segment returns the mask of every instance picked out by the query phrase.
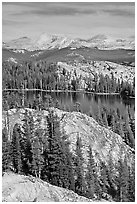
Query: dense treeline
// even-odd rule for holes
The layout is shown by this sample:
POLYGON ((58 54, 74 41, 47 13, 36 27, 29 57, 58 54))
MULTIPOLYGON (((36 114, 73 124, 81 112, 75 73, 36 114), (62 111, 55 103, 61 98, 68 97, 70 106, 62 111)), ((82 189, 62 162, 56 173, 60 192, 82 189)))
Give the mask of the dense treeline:
POLYGON ((107 75, 104 76, 103 74, 95 74, 93 82, 90 78, 87 82, 87 88, 84 90, 89 91, 91 91, 97 93, 119 93, 124 97, 135 96, 135 77, 133 84, 127 83, 129 82, 124 82, 122 79, 121 82, 119 78, 117 81, 114 77, 114 75, 112 71, 111 73, 111 77, 110 77, 107 75))
POLYGON ((135 78, 133 84, 129 84, 128 82, 124 82, 123 80, 119 80, 117 81, 114 77, 114 75, 111 71, 111 77, 107 76, 109 75, 104 76, 103 74, 96 74, 91 76, 93 77, 83 77, 78 75, 75 69, 72 73, 68 71, 63 68, 61 73, 60 68, 57 64, 53 63, 47 63, 43 60, 44 61, 34 62, 25 62, 21 64, 12 64, 7 62, 3 62, 2 66, 3 72, 3 89, 32 89, 55 90, 73 90, 71 91, 83 90, 92 92, 107 93, 121 93, 121 95, 126 97, 131 96, 135 96, 135 78))
POLYGON ((57 72, 57 68, 56 64, 50 63, 52 64, 48 64, 44 61, 40 61, 39 63, 35 62, 25 62, 22 64, 11 64, 7 62, 3 62, 2 66, 3 70, 3 90, 4 88, 11 89, 23 89, 21 88, 27 89, 25 88, 32 89, 43 89, 47 90, 56 89, 57 75, 56 70, 57 72))
POLYGON ((120 135, 123 139, 124 142, 130 146, 130 147, 135 148, 135 116, 131 111, 129 108, 125 110, 125 114, 123 115, 120 114, 120 109, 118 108, 116 109, 112 108, 108 108, 110 107, 99 105, 96 112, 90 112, 89 115, 95 119, 100 125, 105 127, 120 135))
POLYGON ((128 167, 126 160, 122 161, 122 157, 123 153, 121 148, 121 158, 117 166, 118 173, 117 176, 114 173, 114 169, 110 151, 109 165, 106 166, 105 162, 100 161, 101 166, 97 166, 94 159, 93 151, 90 145, 89 147, 88 158, 89 158, 86 175, 84 175, 83 164, 84 158, 83 158, 81 137, 77 134, 76 148, 75 152, 75 156, 71 153, 69 147, 70 143, 67 141, 67 137, 65 133, 60 131, 60 124, 59 119, 50 109, 48 114, 45 118, 45 127, 43 130, 40 125, 41 121, 40 115, 35 122, 31 112, 26 110, 24 114, 24 119, 22 119, 23 125, 15 124, 12 135, 13 136, 9 137, 9 132, 7 126, 3 129, 2 135, 3 139, 2 150, 2 163, 3 173, 9 169, 16 173, 28 175, 32 175, 39 178, 52 184, 72 190, 79 194, 87 197, 93 199, 97 198, 98 199, 104 198, 109 200, 109 195, 116 201, 134 201, 135 197, 134 193, 135 189, 134 171, 128 167))
POLYGON ((50 107, 56 107, 61 108, 61 106, 59 106, 59 104, 58 100, 54 99, 49 95, 46 95, 43 101, 42 94, 42 93, 34 94, 32 99, 30 100, 28 100, 26 93, 23 91, 18 91, 12 92, 8 91, 4 92, 6 91, 3 92, 2 101, 2 106, 3 110, 7 110, 13 108, 22 108, 27 107, 25 108, 30 108, 38 110, 48 109, 50 107))

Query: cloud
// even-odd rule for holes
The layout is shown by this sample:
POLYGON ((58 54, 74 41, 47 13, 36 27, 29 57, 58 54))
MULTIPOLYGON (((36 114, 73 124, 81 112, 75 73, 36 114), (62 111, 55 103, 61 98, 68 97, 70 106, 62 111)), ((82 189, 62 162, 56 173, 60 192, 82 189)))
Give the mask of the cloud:
POLYGON ((134 11, 125 10, 121 9, 112 9, 114 10, 110 9, 103 9, 102 11, 106 13, 109 13, 110 15, 119 16, 123 16, 128 17, 126 16, 131 17, 135 17, 135 15, 134 11))
POLYGON ((36 9, 28 11, 24 11, 18 12, 12 14, 13 16, 28 15, 41 15, 39 16, 44 15, 49 15, 47 16, 51 15, 49 16, 58 15, 75 15, 77 12, 77 10, 72 8, 62 8, 64 9, 58 8, 51 8, 45 9, 41 8, 43 9, 36 9))
POLYGON ((93 14, 97 13, 96 10, 92 9, 93 8, 89 9, 89 7, 85 8, 80 4, 73 6, 73 3, 69 4, 71 3, 40 3, 42 4, 36 3, 24 3, 20 5, 19 3, 14 5, 19 6, 23 5, 22 6, 27 8, 27 10, 23 8, 11 14, 11 15, 15 16, 26 15, 40 15, 57 16, 70 16, 68 15, 72 16, 77 15, 83 14, 81 15, 88 14, 93 14))
POLYGON ((2 22, 3 26, 7 25, 12 26, 14 26, 15 24, 18 25, 16 24, 20 25, 28 23, 23 21, 11 20, 3 19, 2 22))
POLYGON ((12 8, 10 7, 17 8, 10 14, 14 16, 26 15, 53 16, 68 16, 83 15, 87 15, 94 14, 99 15, 101 11, 102 12, 107 13, 110 15, 117 16, 115 15, 122 16, 126 16, 133 17, 135 14, 134 8, 135 6, 134 2, 78 2, 80 3, 74 2, 21 2, 5 3, 7 2, 3 3, 3 8, 7 7, 10 9, 12 8))
POLYGON ((134 21, 135 11, 135 4, 131 2, 96 2, 17 2, 9 3, 11 2, 2 3, 3 38, 10 39, 23 36, 24 35, 33 36, 38 35, 44 32, 52 34, 55 33, 69 34, 70 36, 81 37, 86 37, 100 33, 105 33, 119 36, 134 35, 134 31, 135 25, 134 21))
POLYGON ((62 16, 69 15, 78 15, 83 14, 81 15, 87 14, 85 15, 90 14, 94 14, 97 12, 93 10, 80 10, 73 8, 62 8, 64 9, 56 8, 51 9, 53 8, 46 10, 35 10, 30 13, 41 15, 48 15, 53 16, 64 15, 62 16))

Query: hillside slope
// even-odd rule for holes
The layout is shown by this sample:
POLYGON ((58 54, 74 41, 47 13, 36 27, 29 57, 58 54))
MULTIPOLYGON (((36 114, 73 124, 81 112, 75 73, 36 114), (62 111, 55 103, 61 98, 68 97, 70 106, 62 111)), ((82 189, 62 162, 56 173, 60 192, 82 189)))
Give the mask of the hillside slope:
MULTIPOLYGON (((84 160, 83 168, 86 169, 86 168, 88 161, 88 151, 89 145, 90 145, 94 153, 94 158, 96 162, 99 166, 100 161, 104 161, 107 165, 109 159, 110 153, 112 157, 112 161, 115 167, 120 157, 127 158, 127 164, 131 167, 134 162, 134 150, 129 147, 122 139, 121 136, 108 129, 104 127, 99 125, 93 118, 79 112, 69 112, 63 111, 59 109, 51 108, 53 111, 58 117, 60 121, 60 126, 62 133, 64 130, 70 143, 69 147, 71 152, 75 153, 76 144, 77 136, 81 137, 82 143, 82 148, 84 160)), ((22 120, 24 117, 25 110, 23 109, 15 110, 17 109, 12 109, 8 111, 10 132, 12 133, 13 128, 16 123, 22 124, 22 120)), ((39 111, 31 109, 25 109, 32 113, 34 120, 35 120, 40 117, 40 127, 45 128, 46 117, 49 113, 45 110, 39 111)), ((3 110, 3 127, 5 126, 5 122, 7 117, 7 113, 3 110)), ((37 124, 36 127, 37 129, 37 124)))
POLYGON ((120 81, 122 80, 132 84, 135 74, 135 70, 134 63, 133 63, 129 65, 123 64, 123 65, 107 61, 92 61, 88 63, 76 63, 70 64, 68 63, 58 62, 59 70, 58 68, 59 73, 60 73, 64 72, 62 70, 64 69, 70 73, 71 74, 71 78, 75 78, 75 72, 77 75, 77 77, 81 77, 83 79, 82 83, 86 84, 87 81, 84 82, 84 78, 89 77, 93 79, 94 79, 95 74, 100 75, 98 74, 103 74, 103 76, 108 75, 111 79, 113 73, 114 78, 117 80, 119 79, 120 81))
POLYGON ((109 61, 119 63, 126 61, 127 62, 134 62, 135 60, 135 51, 133 50, 126 50, 122 49, 116 50, 101 50, 93 48, 85 48, 87 47, 82 48, 78 48, 74 49, 68 47, 66 48, 59 49, 45 50, 29 51, 22 49, 24 50, 15 50, 2 48, 2 60, 5 61, 10 60, 8 59, 13 58, 18 62, 19 62, 27 60, 45 60, 48 62, 60 62, 58 61, 67 62, 71 62, 84 60, 89 61, 96 61, 94 60, 101 61, 109 61))

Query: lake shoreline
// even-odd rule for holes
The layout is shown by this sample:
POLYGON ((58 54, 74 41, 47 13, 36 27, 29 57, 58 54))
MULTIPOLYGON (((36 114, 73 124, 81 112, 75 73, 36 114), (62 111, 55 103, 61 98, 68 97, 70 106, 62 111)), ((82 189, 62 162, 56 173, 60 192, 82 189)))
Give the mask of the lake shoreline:
POLYGON ((60 93, 58 92, 65 93, 84 93, 85 95, 85 93, 97 95, 120 95, 120 93, 108 93, 94 92, 90 92, 82 90, 72 91, 74 90, 50 90, 36 89, 4 89, 1 91, 21 91, 19 92, 24 91, 34 91, 49 92, 50 93, 55 92, 60 93))

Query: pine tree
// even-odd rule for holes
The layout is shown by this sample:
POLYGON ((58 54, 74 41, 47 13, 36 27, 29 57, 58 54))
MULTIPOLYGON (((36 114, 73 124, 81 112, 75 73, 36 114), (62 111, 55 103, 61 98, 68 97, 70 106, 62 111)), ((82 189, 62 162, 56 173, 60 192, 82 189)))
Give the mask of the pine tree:
POLYGON ((116 128, 115 117, 116 116, 112 115, 111 120, 111 127, 113 132, 117 131, 116 130, 116 128))
POLYGON ((101 106, 98 105, 98 107, 96 119, 98 123, 102 126, 104 125, 103 122, 102 117, 102 113, 101 106))
POLYGON ((72 163, 73 157, 72 153, 71 153, 69 148, 70 142, 68 141, 68 137, 65 132, 64 130, 62 133, 61 140, 62 146, 61 144, 62 148, 62 150, 64 155, 63 159, 64 157, 63 165, 64 163, 63 168, 63 187, 66 188, 70 189, 74 191, 75 189, 74 174, 73 161, 72 163))
POLYGON ((32 158, 33 156, 32 165, 32 171, 36 177, 37 177, 41 178, 42 174, 42 170, 44 167, 44 151, 46 143, 47 138, 46 138, 44 134, 44 130, 40 128, 42 127, 40 126, 41 122, 41 114, 40 112, 37 116, 37 118, 35 122, 35 123, 37 127, 37 129, 33 132, 32 133, 31 141, 32 151, 32 158))
POLYGON ((26 174, 32 174, 32 159, 33 161, 32 154, 33 156, 32 150, 32 146, 34 135, 34 129, 35 131, 34 125, 34 121, 32 116, 30 112, 26 110, 25 109, 24 117, 22 121, 23 121, 23 125, 22 127, 23 131, 22 132, 21 147, 24 157, 23 166, 23 170, 25 173, 26 174))
POLYGON ((123 141, 127 142, 125 136, 123 129, 122 120, 121 119, 121 115, 120 117, 116 124, 115 125, 115 132, 121 136, 123 140, 123 141))
POLYGON ((108 174, 108 169, 106 165, 102 160, 100 163, 101 168, 100 173, 101 171, 101 177, 102 187, 102 191, 103 195, 107 194, 108 192, 109 181, 108 174))
POLYGON ((74 171, 74 163, 73 165, 74 158, 72 152, 71 153, 69 148, 70 142, 68 140, 68 136, 66 134, 64 130, 63 130, 61 139, 62 143, 62 148, 64 155, 65 153, 64 167, 64 171, 63 176, 64 174, 65 185, 64 187, 69 189, 75 191, 75 186, 74 171))
POLYGON ((4 172, 9 169, 11 161, 10 147, 10 143, 8 139, 8 133, 6 128, 5 127, 2 131, 2 171, 4 172))
POLYGON ((83 169, 82 165, 83 163, 82 148, 82 144, 81 139, 78 135, 77 137, 76 148, 76 156, 75 160, 76 170, 75 168, 76 175, 77 179, 76 177, 75 188, 75 192, 79 194, 79 195, 83 195, 83 194, 85 190, 85 183, 83 175, 83 169))
POLYGON ((132 147, 133 149, 135 146, 135 141, 133 133, 131 129, 129 119, 130 121, 128 113, 127 114, 127 110, 125 116, 124 120, 124 124, 123 129, 124 129, 125 139, 126 143, 132 147))
POLYGON ((129 174, 128 187, 128 201, 133 202, 135 202, 135 163, 131 166, 133 167, 129 167, 128 170, 129 174))
POLYGON ((102 190, 100 184, 99 177, 97 173, 97 168, 94 174, 94 188, 95 190, 94 191, 97 199, 100 200, 102 197, 102 190))
POLYGON ((95 189, 95 179, 94 175, 95 173, 95 164, 93 156, 91 147, 89 145, 89 160, 87 168, 86 180, 87 184, 87 190, 86 195, 87 197, 92 199, 93 197, 94 199, 95 189))
POLYGON ((120 110, 121 109, 117 108, 116 113, 117 117, 120 118, 121 117, 120 110))
POLYGON ((128 201, 128 183, 129 177, 127 163, 125 158, 124 161, 120 160, 119 159, 118 170, 119 174, 117 179, 118 191, 118 199, 117 197, 118 201, 120 201, 124 202, 128 201))
MULTIPOLYGON (((98 92, 98 75, 99 74, 95 73, 94 78, 94 91, 97 92, 98 92)), ((94 65, 93 64, 93 66, 94 66, 94 65)))
POLYGON ((68 177, 66 165, 66 156, 64 152, 64 149, 63 144, 61 139, 61 135, 59 122, 57 116, 54 116, 54 115, 53 111, 50 111, 48 116, 47 116, 48 134, 48 141, 47 160, 47 164, 48 162, 47 169, 47 175, 48 179, 51 184, 56 185, 61 187, 65 186, 64 187, 68 186, 67 181, 68 183, 68 177))
POLYGON ((103 115, 102 120, 105 127, 108 128, 108 124, 107 117, 105 112, 103 112, 103 115))
MULTIPOLYGON (((102 197, 102 189, 101 185, 100 172, 99 174, 100 170, 98 165, 97 167, 97 162, 96 165, 94 169, 94 190, 96 198, 96 199, 100 200, 102 197)), ((100 157, 98 152, 95 152, 96 156, 95 156, 97 159, 100 164, 99 160, 100 162, 100 157)))
POLYGON ((33 139, 32 148, 32 159, 33 157, 32 164, 32 172, 34 172, 34 175, 37 177, 41 178, 41 172, 44 165, 44 159, 42 153, 42 146, 39 140, 39 134, 41 134, 41 133, 38 129, 35 133, 35 138, 33 139))
POLYGON ((132 130, 131 129, 128 123, 127 129, 128 133, 129 145, 133 148, 135 148, 135 141, 132 130))
POLYGON ((42 153, 44 161, 44 165, 41 173, 42 179, 49 182, 48 177, 48 171, 49 173, 48 168, 49 168, 48 164, 48 160, 49 146, 48 140, 49 136, 49 134, 46 121, 47 121, 47 115, 44 119, 45 123, 44 126, 45 124, 45 129, 43 131, 42 143, 43 145, 43 150, 42 152, 44 153, 42 153))
MULTIPOLYGON (((9 140, 11 140, 10 133, 10 126, 9 125, 10 123, 8 109, 7 109, 6 109, 6 116, 5 120, 6 120, 5 126, 7 129, 8 136, 9 140)), ((7 108, 8 108, 9 107, 7 103, 7 108)))
MULTIPOLYGON (((116 183, 114 178, 116 177, 114 177, 115 167, 113 161, 112 152, 111 151, 112 147, 110 147, 110 149, 108 153, 109 157, 108 162, 108 169, 106 173, 107 173, 108 183, 108 194, 110 194, 113 198, 114 199, 116 195, 116 186, 115 188, 116 184, 114 183, 116 183)), ((112 143, 113 145, 113 142, 112 143)))
POLYGON ((131 114, 129 110, 128 112, 129 116, 129 124, 132 132, 135 138, 135 117, 136 116, 132 115, 132 112, 131 114))
POLYGON ((115 178, 115 182, 117 186, 116 201, 124 202, 128 201, 128 190, 129 174, 127 162, 127 159, 125 154, 124 145, 123 147, 122 145, 119 153, 119 157, 120 157, 116 166, 117 174, 115 178))
POLYGON ((75 185, 74 170, 72 160, 73 160, 72 157, 72 152, 71 154, 68 148, 66 148, 67 160, 68 174, 69 188, 71 190, 75 191, 75 185))
POLYGON ((14 128, 13 129, 13 133, 11 145, 12 147, 12 160, 14 169, 16 173, 20 173, 22 170, 22 165, 21 154, 20 139, 20 129, 18 125, 19 124, 15 124, 14 128))

